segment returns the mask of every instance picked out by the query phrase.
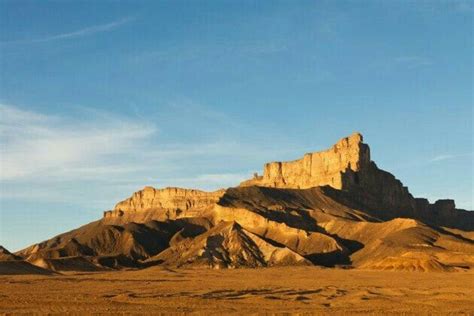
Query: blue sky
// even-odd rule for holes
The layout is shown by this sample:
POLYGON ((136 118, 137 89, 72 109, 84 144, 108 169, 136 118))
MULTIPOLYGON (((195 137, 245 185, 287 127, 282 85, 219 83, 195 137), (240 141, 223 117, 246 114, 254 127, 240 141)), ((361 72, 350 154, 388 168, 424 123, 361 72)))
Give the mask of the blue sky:
POLYGON ((417 196, 427 197, 432 201, 441 198, 455 198, 458 207, 473 209, 473 1, 48 1, 1 1, 0 5, 0 118, 1 130, 0 245, 16 250, 101 217, 102 212, 146 185, 195 187, 208 190, 235 185, 261 168, 266 161, 295 159, 307 152, 325 149, 344 136, 359 130, 371 147, 372 157, 380 167, 393 173, 417 196))

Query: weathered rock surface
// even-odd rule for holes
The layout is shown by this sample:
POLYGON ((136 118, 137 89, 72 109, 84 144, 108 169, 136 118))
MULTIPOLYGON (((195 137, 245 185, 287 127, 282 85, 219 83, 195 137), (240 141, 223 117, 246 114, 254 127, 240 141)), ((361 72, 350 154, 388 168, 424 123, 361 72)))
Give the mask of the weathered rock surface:
POLYGON ((273 162, 265 164, 264 169, 263 176, 242 182, 240 186, 251 186, 255 185, 282 188, 295 188, 297 189, 328 185, 337 189, 345 189, 356 181, 353 173, 369 167, 370 163, 370 151, 368 146, 362 142, 363 138, 361 134, 357 133, 342 139, 329 149, 325 151, 305 154, 303 158, 294 161, 286 162, 273 162))
POLYGON ((193 239, 185 239, 172 245, 166 250, 162 252, 155 257, 151 258, 150 262, 156 262, 162 264, 175 266, 206 265, 214 268, 257 267, 283 265, 292 265, 296 264, 311 265, 311 262, 306 259, 302 256, 286 247, 282 247, 271 244, 260 237, 244 229, 237 222, 226 222, 222 221, 207 232, 193 239))
POLYGON ((198 190, 175 188, 156 189, 152 187, 145 187, 144 189, 134 193, 131 197, 118 203, 113 210, 104 212, 104 218, 110 222, 128 222, 132 221, 144 222, 152 220, 160 220, 173 219, 179 217, 199 217, 207 213, 218 200, 224 194, 225 190, 221 190, 213 192, 206 192, 198 190))

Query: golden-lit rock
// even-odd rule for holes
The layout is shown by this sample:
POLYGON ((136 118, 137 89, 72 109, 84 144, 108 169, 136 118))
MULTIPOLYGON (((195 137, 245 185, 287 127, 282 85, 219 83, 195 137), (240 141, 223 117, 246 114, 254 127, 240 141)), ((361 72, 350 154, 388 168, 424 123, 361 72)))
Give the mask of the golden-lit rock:
POLYGON ((364 144, 362 134, 355 133, 350 136, 342 139, 329 149, 325 151, 305 154, 303 158, 297 160, 286 162, 273 162, 265 164, 264 169, 263 176, 242 182, 240 186, 249 186, 254 185, 284 188, 307 188, 328 185, 339 190, 345 188, 346 182, 345 175, 348 171, 357 172, 362 169, 367 168, 370 162, 370 151, 368 146, 364 144))
POLYGON ((200 216, 210 209, 220 198, 224 194, 225 190, 220 190, 213 192, 206 192, 198 190, 170 187, 162 189, 156 189, 152 187, 145 187, 144 189, 134 193, 131 197, 118 203, 113 210, 104 212, 104 218, 110 220, 116 220, 142 222, 147 220, 158 219, 164 220, 167 219, 181 217, 200 216))

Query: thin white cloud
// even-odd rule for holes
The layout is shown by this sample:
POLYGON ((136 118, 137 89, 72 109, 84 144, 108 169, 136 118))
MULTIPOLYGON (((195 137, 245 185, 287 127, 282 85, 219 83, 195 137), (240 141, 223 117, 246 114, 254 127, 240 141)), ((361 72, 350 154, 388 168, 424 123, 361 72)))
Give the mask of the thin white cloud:
POLYGON ((68 114, 46 114, 23 109, 16 106, 0 104, 0 200, 24 200, 57 203, 74 203, 89 207, 93 201, 109 201, 110 205, 100 202, 107 207, 147 185, 158 187, 171 186, 180 186, 208 190, 238 185, 243 180, 251 177, 253 172, 260 171, 265 162, 288 156, 289 153, 305 152, 292 143, 287 146, 274 146, 266 142, 262 143, 255 137, 245 140, 241 132, 247 127, 234 118, 183 98, 167 107, 148 108, 146 115, 121 116, 86 108, 69 109, 68 114), (177 133, 181 138, 171 141, 169 136, 177 133), (201 128, 212 132, 195 135, 201 128), (191 130, 183 131, 183 126, 192 126, 191 130))
POLYGON ((52 41, 63 40, 71 39, 91 35, 98 33, 107 32, 115 29, 121 26, 134 20, 134 17, 128 17, 122 19, 105 24, 90 26, 85 28, 70 32, 53 35, 40 38, 32 39, 21 40, 5 41, 1 44, 14 44, 37 43, 48 42, 52 41))
POLYGON ((436 156, 429 160, 429 162, 435 162, 447 160, 452 159, 456 157, 455 155, 439 155, 437 156, 436 156))
POLYGON ((433 162, 437 162, 449 160, 463 157, 472 156, 472 153, 468 153, 466 154, 459 154, 455 155, 451 154, 446 154, 438 155, 430 159, 428 162, 433 163, 433 162))
POLYGON ((110 115, 103 115, 92 121, 84 122, 22 110, 17 107, 0 104, 0 146, 1 150, 0 165, 0 180, 12 180, 40 175, 68 174, 79 174, 123 172, 125 169, 109 165, 101 161, 108 156, 125 153, 136 148, 136 143, 147 138, 157 130, 148 124, 110 115))

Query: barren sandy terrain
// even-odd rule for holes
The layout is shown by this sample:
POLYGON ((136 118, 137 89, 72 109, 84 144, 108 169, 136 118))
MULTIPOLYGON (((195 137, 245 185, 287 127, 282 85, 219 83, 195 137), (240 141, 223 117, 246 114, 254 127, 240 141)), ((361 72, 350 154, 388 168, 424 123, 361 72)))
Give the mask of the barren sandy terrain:
POLYGON ((49 276, 20 275, 14 276, 0 276, 0 313, 13 313, 37 312, 44 313, 66 312, 151 313, 177 312, 211 314, 248 313, 337 313, 385 314, 389 313, 432 314, 451 313, 474 314, 474 272, 439 273, 431 272, 426 273, 412 272, 324 269, 316 267, 284 267, 280 268, 215 270, 207 269, 168 269, 160 267, 154 267, 150 269, 93 273, 78 273, 49 276))

